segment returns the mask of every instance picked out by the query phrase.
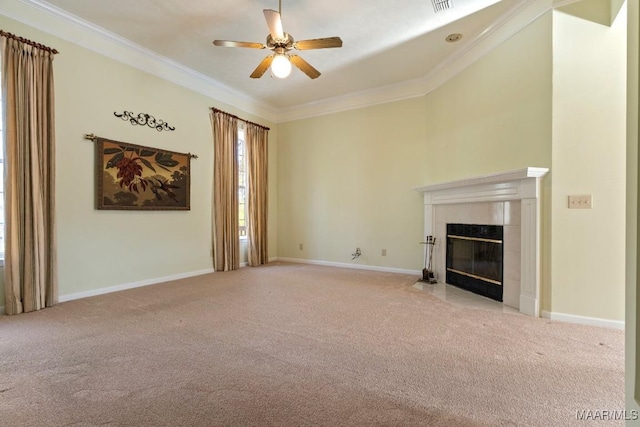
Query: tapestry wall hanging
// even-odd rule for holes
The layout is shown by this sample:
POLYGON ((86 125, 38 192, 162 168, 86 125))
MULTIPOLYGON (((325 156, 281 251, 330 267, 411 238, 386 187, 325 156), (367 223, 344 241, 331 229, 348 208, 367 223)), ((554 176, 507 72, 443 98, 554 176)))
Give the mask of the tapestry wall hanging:
POLYGON ((191 155, 126 143, 96 137, 97 147, 97 209, 154 210, 190 210, 190 163, 191 155))

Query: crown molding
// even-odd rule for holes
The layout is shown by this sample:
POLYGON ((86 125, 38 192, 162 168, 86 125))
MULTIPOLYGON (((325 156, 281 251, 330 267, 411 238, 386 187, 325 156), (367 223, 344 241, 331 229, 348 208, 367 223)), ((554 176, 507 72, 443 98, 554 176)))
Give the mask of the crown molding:
POLYGON ((254 115, 275 122, 277 115, 277 110, 217 81, 205 75, 167 58, 96 25, 41 0, 3 0, 0 4, 0 13, 8 17, 105 56, 215 99, 254 115))
POLYGON ((4 0, 0 5, 0 13, 8 17, 41 30, 95 52, 144 71, 254 115, 276 123, 296 120, 424 96, 439 87, 555 6, 551 0, 523 0, 489 28, 470 41, 455 54, 449 57, 431 72, 423 77, 390 85, 281 109, 260 102, 205 75, 167 58, 41 0, 4 0))
POLYGON ((278 116, 278 122, 286 122, 291 121, 371 106, 379 104, 424 96, 441 86, 462 71, 505 41, 552 9, 552 0, 526 0, 519 3, 490 27, 469 42, 455 54, 449 57, 428 74, 421 78, 359 92, 348 94, 344 96, 326 99, 281 110, 278 116))
POLYGON ((558 8, 582 1, 583 0, 554 0, 553 3, 553 9, 558 8))

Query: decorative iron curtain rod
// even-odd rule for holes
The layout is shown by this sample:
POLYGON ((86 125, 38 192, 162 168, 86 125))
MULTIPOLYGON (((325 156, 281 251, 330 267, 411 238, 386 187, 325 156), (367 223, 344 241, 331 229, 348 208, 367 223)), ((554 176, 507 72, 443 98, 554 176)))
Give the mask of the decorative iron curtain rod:
POLYGON ((56 49, 48 47, 39 43, 32 41, 22 37, 17 36, 11 33, 0 30, 0 36, 4 36, 4 37, 16 40, 49 52, 56 54, 60 53, 56 49))
MULTIPOLYGON (((94 134, 85 134, 84 137, 84 139, 95 142, 100 138, 94 134)), ((198 156, 194 154, 188 153, 187 154, 190 158, 197 159, 198 159, 198 156)), ((156 149, 157 151, 161 152, 164 150, 158 149, 156 149)), ((104 139, 108 139, 106 138, 101 138, 104 139)), ((116 142, 118 141, 114 141, 112 142, 116 142)))
POLYGON ((219 109, 215 108, 216 107, 211 107, 211 110, 215 112, 219 112, 224 114, 230 117, 232 117, 242 121, 259 127, 264 129, 268 131, 271 129, 267 127, 260 124, 249 121, 219 109))

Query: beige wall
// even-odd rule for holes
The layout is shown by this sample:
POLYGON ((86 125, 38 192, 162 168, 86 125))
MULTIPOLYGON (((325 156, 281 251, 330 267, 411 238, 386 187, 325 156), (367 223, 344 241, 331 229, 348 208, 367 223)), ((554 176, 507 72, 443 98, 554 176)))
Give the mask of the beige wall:
POLYGON ((275 200, 276 176, 276 130, 274 124, 249 115, 209 98, 121 63, 46 34, 0 15, 0 28, 56 48, 61 52, 55 59, 57 189, 56 193, 59 273, 59 292, 62 296, 211 269, 211 239, 212 135, 208 108, 214 106, 271 127, 269 159, 273 166, 270 170, 270 253, 275 256, 277 241, 275 200), (86 132, 116 140, 196 154, 199 158, 191 161, 191 211, 99 211, 95 209, 95 150, 94 143, 83 139, 86 132), (177 129, 173 132, 159 132, 147 127, 134 126, 115 117, 113 113, 124 110, 148 113, 169 123, 177 129))
POLYGON ((352 263, 414 270, 421 268, 422 248, 418 243, 423 240, 422 197, 411 188, 421 183, 429 166, 427 148, 425 144, 425 106, 422 97, 347 112, 287 123, 279 125, 278 152, 278 203, 279 257, 351 263, 351 255, 359 246, 363 255, 352 263), (382 249, 387 249, 387 257, 381 255, 382 249))
POLYGON ((426 109, 427 134, 425 142, 429 155, 429 166, 425 170, 423 185, 531 166, 550 167, 551 159, 551 24, 551 13, 547 13, 442 86, 426 96, 426 109))
POLYGON ((554 12, 553 42, 553 98, 552 267, 552 311, 622 321, 624 317, 625 186, 626 60, 626 8, 619 13, 615 23, 610 27, 559 12, 554 12), (589 194, 593 196, 593 209, 568 209, 568 195, 589 194))

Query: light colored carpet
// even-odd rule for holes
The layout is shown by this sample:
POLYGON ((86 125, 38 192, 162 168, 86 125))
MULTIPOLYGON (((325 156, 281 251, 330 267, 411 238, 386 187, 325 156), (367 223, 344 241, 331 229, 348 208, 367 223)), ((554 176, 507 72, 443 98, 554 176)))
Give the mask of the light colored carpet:
POLYGON ((624 409, 623 332, 550 321, 525 316, 456 307, 412 287, 416 276, 283 263, 273 263, 267 266, 213 274, 64 303, 42 311, 12 317, 0 315, 0 424, 10 426, 352 426, 511 426, 622 425, 622 422, 576 421, 577 410, 620 410, 624 409))

